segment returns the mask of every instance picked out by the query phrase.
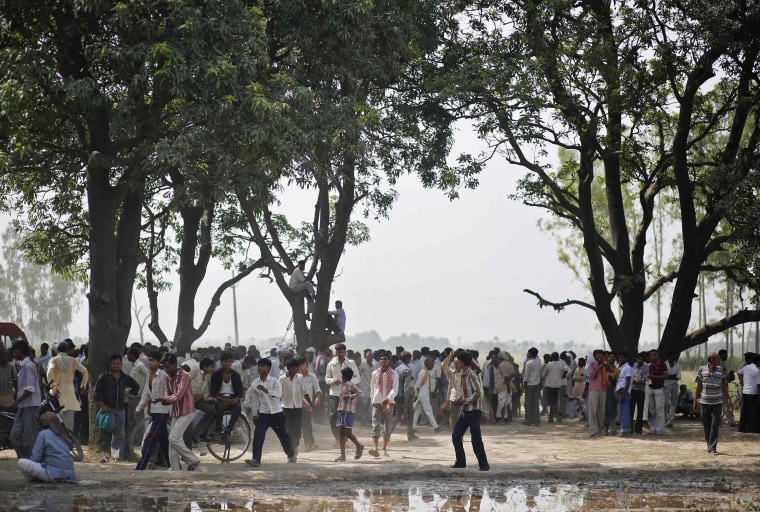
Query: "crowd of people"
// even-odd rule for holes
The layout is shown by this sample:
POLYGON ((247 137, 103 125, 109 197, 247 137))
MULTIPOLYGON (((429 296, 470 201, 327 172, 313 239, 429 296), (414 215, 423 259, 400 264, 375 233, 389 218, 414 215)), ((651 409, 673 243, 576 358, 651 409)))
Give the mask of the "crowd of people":
MULTIPOLYGON (((388 457, 393 430, 401 424, 409 441, 417 438, 423 423, 436 432, 450 429, 454 453, 454 469, 468 466, 462 438, 468 430, 479 470, 491 469, 481 436, 481 423, 509 424, 521 417, 523 424, 533 427, 578 418, 588 426, 589 436, 616 435, 664 435, 678 414, 702 419, 708 453, 717 454, 718 427, 722 417, 734 421, 727 384, 731 376, 725 365, 726 353, 711 353, 697 372, 695 394, 683 384, 677 353, 662 359, 656 350, 638 353, 631 361, 627 353, 596 350, 581 358, 571 351, 540 355, 537 349, 531 347, 519 365, 509 352, 495 348, 481 360, 478 351, 444 349, 348 350, 345 344, 307 348, 302 354, 282 347, 263 354, 254 346, 202 348, 182 359, 170 343, 157 347, 133 343, 124 354, 113 354, 108 370, 96 378, 91 398, 97 405, 106 429, 111 434, 110 459, 125 460, 125 424, 149 415, 151 422, 144 439, 141 458, 136 467, 140 470, 162 464, 173 470, 195 470, 206 451, 207 435, 227 436, 239 415, 246 414, 254 424, 252 458, 245 462, 254 467, 260 466, 266 433, 273 430, 289 463, 297 462, 298 452, 317 449, 312 427, 319 422, 331 426, 338 462, 347 461, 346 444, 351 441, 355 461, 365 454, 365 446, 354 433, 355 424, 371 428, 369 457, 388 457), (228 410, 231 415, 226 427, 221 418, 228 410)), ((65 436, 89 425, 84 414, 90 379, 86 363, 86 350, 78 351, 69 339, 59 343, 51 354, 44 345, 37 359, 26 341, 15 342, 10 353, 17 364, 9 363, 7 353, 0 353, 0 403, 17 413, 10 437, 24 475, 44 481, 77 481, 65 436), (38 415, 43 389, 46 384, 62 406, 63 429, 57 415, 38 415)), ((739 431, 760 433, 760 355, 745 354, 746 364, 737 371, 743 394, 739 431)))

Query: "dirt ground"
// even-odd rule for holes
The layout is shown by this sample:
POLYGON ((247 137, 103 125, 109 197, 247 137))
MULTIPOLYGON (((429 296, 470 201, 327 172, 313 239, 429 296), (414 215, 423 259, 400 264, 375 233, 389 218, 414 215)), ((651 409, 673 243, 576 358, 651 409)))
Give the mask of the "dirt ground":
MULTIPOLYGON (((373 458, 366 454, 358 461, 336 463, 328 426, 317 426, 316 433, 320 450, 299 454, 298 463, 288 465, 273 433, 269 432, 261 468, 249 468, 241 459, 226 466, 207 455, 196 472, 135 471, 133 463, 99 463, 100 455, 88 454, 76 467, 83 485, 28 484, 16 469, 15 455, 8 451, 0 452, 0 510, 10 510, 458 510, 760 510, 760 435, 738 433, 735 428, 721 427, 717 456, 707 454, 700 422, 682 419, 664 436, 606 437, 590 439, 586 429, 577 419, 567 419, 562 423, 527 427, 518 422, 510 425, 484 425, 483 435, 492 471, 479 472, 466 437, 465 447, 470 465, 467 469, 450 469, 454 459, 449 433, 434 433, 429 426, 419 426, 420 439, 408 442, 404 431, 394 431, 388 457, 373 458)), ((369 428, 357 427, 354 432, 367 447, 371 444, 369 428)))

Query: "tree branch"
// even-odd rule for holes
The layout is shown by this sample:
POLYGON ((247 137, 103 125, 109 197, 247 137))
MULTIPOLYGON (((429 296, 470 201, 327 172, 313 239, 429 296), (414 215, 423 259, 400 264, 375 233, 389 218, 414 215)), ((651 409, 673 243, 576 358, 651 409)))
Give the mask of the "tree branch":
POLYGON ((565 302, 552 302, 545 299, 538 293, 528 289, 523 289, 524 292, 534 296, 538 299, 538 306, 542 308, 545 307, 552 307, 556 311, 562 311, 567 306, 572 305, 576 305, 584 307, 592 311, 596 312, 596 307, 593 305, 583 301, 567 299, 565 302))
POLYGON ((698 328, 691 332, 686 334, 683 341, 682 351, 706 342, 710 336, 720 333, 735 326, 754 321, 760 321, 760 310, 752 310, 744 309, 729 317, 726 317, 698 328))
POLYGON ((221 284, 214 293, 210 301, 209 305, 202 321, 198 328, 194 330, 194 338, 197 339, 204 335, 210 324, 213 315, 215 311, 219 306, 221 297, 224 291, 237 283, 249 275, 255 270, 266 266, 266 258, 260 258, 230 279, 221 284))

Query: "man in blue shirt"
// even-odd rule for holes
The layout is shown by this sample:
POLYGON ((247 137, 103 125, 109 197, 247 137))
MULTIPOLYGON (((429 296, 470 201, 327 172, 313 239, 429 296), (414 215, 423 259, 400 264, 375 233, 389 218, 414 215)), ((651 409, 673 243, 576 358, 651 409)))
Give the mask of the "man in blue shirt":
POLYGON ((78 481, 74 468, 73 457, 70 451, 69 440, 65 439, 67 435, 63 429, 57 415, 51 412, 46 412, 41 419, 43 429, 38 435, 30 458, 21 458, 18 463, 20 471, 30 480, 35 480, 45 482, 69 482, 74 483, 78 481))
POLYGON ((39 373, 36 365, 30 358, 30 348, 28 342, 24 340, 14 342, 11 349, 13 358, 20 362, 17 379, 17 389, 15 399, 11 406, 11 410, 17 411, 11 432, 11 441, 19 459, 27 458, 31 456, 38 430, 38 418, 41 401, 41 395, 39 383, 39 373))

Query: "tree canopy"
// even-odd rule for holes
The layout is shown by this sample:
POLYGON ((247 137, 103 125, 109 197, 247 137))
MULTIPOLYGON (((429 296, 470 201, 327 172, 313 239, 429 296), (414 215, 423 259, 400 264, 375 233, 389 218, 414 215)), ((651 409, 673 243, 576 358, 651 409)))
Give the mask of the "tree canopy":
MULTIPOLYGON (((528 171, 514 196, 551 214, 581 236, 591 299, 553 300, 534 292, 541 306, 563 307, 577 305, 593 309, 612 348, 636 351, 644 319, 644 303, 667 283, 672 283, 669 312, 659 347, 664 351, 679 351, 704 341, 707 336, 740 322, 758 319, 759 311, 746 310, 688 333, 697 279, 702 272, 736 273, 737 261, 716 263, 719 254, 739 248, 733 255, 751 257, 756 238, 744 219, 757 206, 756 167, 758 144, 758 6, 739 1, 715 2, 703 0, 616 3, 598 0, 527 2, 486 0, 474 2, 458 35, 444 50, 443 65, 435 70, 434 93, 440 95, 442 104, 461 117, 473 119, 481 136, 491 148, 481 159, 497 156, 528 171), (653 258, 647 242, 660 199, 666 191, 678 200, 677 224, 681 245, 672 272, 653 273, 653 258), (572 155, 557 166, 550 157, 560 149, 572 155)), ((752 271, 754 263, 738 266, 752 271)))
MULTIPOLYGON (((232 180, 233 158, 226 158, 225 143, 232 130, 220 128, 223 123, 251 143, 264 141, 270 132, 265 128, 282 108, 282 103, 270 102, 270 89, 278 89, 278 75, 260 66, 264 26, 258 8, 237 0, 221 2, 156 0, 40 3, 20 1, 3 2, 0 20, 0 188, 6 200, 3 204, 27 215, 27 255, 50 262, 56 271, 73 272, 87 280, 90 317, 90 367, 94 375, 107 368, 109 354, 123 351, 131 325, 132 290, 141 256, 139 251, 146 199, 177 171, 195 178, 184 183, 203 183, 196 178, 213 166, 215 184, 232 180)), ((189 188, 174 190, 178 197, 186 197, 189 188)))

